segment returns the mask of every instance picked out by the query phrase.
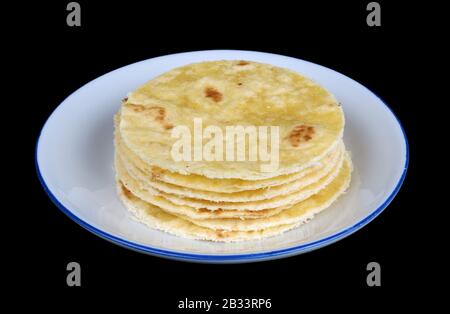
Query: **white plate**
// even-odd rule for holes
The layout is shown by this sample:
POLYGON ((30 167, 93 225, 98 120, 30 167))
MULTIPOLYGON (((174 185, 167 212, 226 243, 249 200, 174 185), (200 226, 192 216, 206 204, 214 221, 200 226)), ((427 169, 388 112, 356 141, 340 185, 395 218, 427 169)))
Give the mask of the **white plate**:
POLYGON ((164 56, 147 60, 117 69, 94 80, 77 90, 59 105, 46 122, 38 140, 36 152, 36 165, 39 178, 49 196, 61 210, 77 223, 99 236, 125 247, 150 254, 174 259, 214 263, 225 262, 242 262, 273 259, 298 254, 322 247, 343 238, 361 228, 377 216, 387 206, 397 193, 405 177, 408 161, 408 145, 403 129, 393 113, 382 100, 356 81, 325 67, 294 58, 272 54, 247 51, 198 51, 164 56), (224 59, 241 59, 257 61, 291 69, 311 78, 330 90, 342 104, 346 118, 344 141, 352 154, 355 169, 349 191, 332 206, 317 216, 309 223, 279 236, 256 241, 226 244, 184 239, 151 229, 133 220, 116 195, 113 166, 113 117, 127 93, 156 76, 173 68, 194 62, 224 59))

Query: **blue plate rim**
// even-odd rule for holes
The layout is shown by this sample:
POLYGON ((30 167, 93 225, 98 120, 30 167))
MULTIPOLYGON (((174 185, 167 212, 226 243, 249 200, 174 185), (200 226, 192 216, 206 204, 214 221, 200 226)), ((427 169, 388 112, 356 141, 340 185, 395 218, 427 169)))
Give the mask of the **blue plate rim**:
MULTIPOLYGON (((36 141, 34 159, 37 176, 44 190, 53 203, 68 217, 84 228, 98 236, 121 246, 137 251, 162 257, 189 261, 212 262, 254 261, 286 256, 307 252, 327 245, 335 242, 355 232, 365 226, 380 214, 390 203, 398 193, 405 179, 408 170, 410 154, 408 140, 404 129, 400 121, 393 111, 382 98, 363 85, 349 77, 341 73, 327 67, 305 60, 277 54, 263 52, 239 50, 207 50, 203 51, 194 51, 171 54, 159 57, 175 56, 181 54, 200 53, 223 52, 255 52, 261 54, 273 55, 298 60, 318 66, 334 72, 358 84, 379 99, 396 120, 402 132, 405 143, 405 149, 406 155, 402 174, 396 186, 384 202, 371 213, 358 222, 351 226, 327 237, 308 243, 277 250, 243 254, 225 254, 221 255, 207 254, 198 254, 181 252, 161 249, 132 242, 99 229, 91 225, 74 214, 57 199, 55 195, 51 192, 42 176, 39 166, 37 155, 41 136, 49 120, 65 100, 64 100, 54 109, 45 122, 36 141)), ((151 58, 130 64, 109 72, 97 78, 98 79, 105 75, 131 65, 146 61, 155 58, 151 58)))

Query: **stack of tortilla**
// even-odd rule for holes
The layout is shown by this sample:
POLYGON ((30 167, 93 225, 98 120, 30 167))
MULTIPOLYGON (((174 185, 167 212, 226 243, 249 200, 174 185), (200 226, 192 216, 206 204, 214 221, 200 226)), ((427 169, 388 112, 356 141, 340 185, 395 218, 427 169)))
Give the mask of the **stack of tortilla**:
MULTIPOLYGON (((150 81, 127 96, 115 118, 115 162, 118 193, 122 201, 138 220, 150 227, 188 238, 226 242, 256 239, 277 235, 308 221, 318 213, 331 205, 349 187, 352 168, 351 160, 343 142, 344 118, 342 108, 333 95, 316 83, 293 71, 260 63, 245 61, 213 61, 192 64, 174 69, 150 81), (262 167, 268 160, 207 160, 203 159, 175 160, 171 151, 178 139, 173 132, 179 125, 194 134, 194 118, 201 119, 203 130, 210 125, 225 131, 227 126, 277 126, 279 131, 278 158, 277 167, 269 171, 262 167)), ((245 145, 245 156, 249 156, 250 146, 245 145)), ((269 148, 276 148, 271 139, 267 144, 269 148)), ((201 145, 209 141, 203 138, 201 145)))

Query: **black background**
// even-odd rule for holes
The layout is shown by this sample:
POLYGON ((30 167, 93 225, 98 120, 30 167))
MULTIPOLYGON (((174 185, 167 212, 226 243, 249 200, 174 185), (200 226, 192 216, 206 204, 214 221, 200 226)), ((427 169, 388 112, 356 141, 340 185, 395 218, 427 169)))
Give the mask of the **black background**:
POLYGON ((366 6, 369 1, 296 3, 277 1, 268 3, 235 1, 221 2, 146 3, 126 1, 116 3, 80 1, 82 27, 68 27, 65 21, 67 0, 50 4, 41 3, 31 10, 33 16, 27 34, 34 44, 26 46, 32 55, 27 66, 34 84, 29 91, 37 100, 29 111, 30 141, 29 168, 32 196, 28 198, 30 215, 27 221, 34 244, 20 254, 32 261, 33 277, 38 284, 32 287, 34 293, 44 293, 48 296, 38 300, 50 306, 52 298, 67 300, 73 304, 83 304, 85 300, 99 299, 106 304, 146 304, 149 313, 156 308, 176 310, 177 300, 186 298, 219 300, 223 297, 260 297, 272 299, 273 309, 301 309, 310 304, 319 310, 326 306, 349 308, 354 300, 364 300, 371 308, 384 305, 384 301, 410 302, 415 299, 398 295, 400 291, 414 291, 427 274, 417 247, 422 239, 411 219, 420 202, 416 197, 419 193, 416 144, 420 136, 416 105, 418 96, 411 93, 421 89, 409 67, 418 56, 423 42, 422 26, 411 21, 419 14, 427 14, 423 7, 419 11, 410 5, 400 4, 394 6, 393 1, 379 1, 382 9, 382 27, 368 27, 366 23, 366 6), (264 51, 297 57, 329 67, 355 79, 379 95, 389 104, 404 126, 409 140, 411 155, 409 171, 404 185, 387 210, 367 226, 349 237, 330 246, 303 255, 275 261, 238 265, 211 265, 176 262, 136 253, 109 243, 88 232, 69 219, 52 204, 37 180, 33 158, 37 136, 46 119, 64 98, 89 81, 107 72, 136 61, 172 53, 205 49, 234 49, 264 51), (82 287, 66 287, 66 264, 71 261, 80 262, 82 270, 82 287), (366 264, 372 261, 380 263, 382 270, 382 287, 366 287, 366 264), (329 301, 331 296, 339 296, 339 302, 329 301))

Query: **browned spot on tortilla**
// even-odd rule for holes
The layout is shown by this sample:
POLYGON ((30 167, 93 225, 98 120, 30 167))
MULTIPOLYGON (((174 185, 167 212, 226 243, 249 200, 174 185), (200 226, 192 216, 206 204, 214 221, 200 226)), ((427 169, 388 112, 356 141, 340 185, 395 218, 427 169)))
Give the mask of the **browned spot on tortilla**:
POLYGON ((163 107, 155 106, 146 106, 138 104, 133 104, 129 103, 124 105, 129 108, 135 112, 143 112, 151 114, 155 116, 155 120, 161 121, 164 120, 166 113, 164 108, 163 107))
POLYGON ((217 237, 222 238, 226 237, 228 236, 228 232, 222 229, 217 229, 216 232, 217 237))
POLYGON ((174 126, 171 124, 166 122, 163 126, 166 130, 172 129, 174 126))
POLYGON ((315 133, 315 131, 314 127, 310 126, 302 125, 298 125, 291 131, 287 137, 293 147, 298 147, 302 142, 306 142, 312 139, 312 137, 315 133))
POLYGON ((240 82, 236 85, 242 86, 243 84, 244 83, 240 82))
POLYGON ((172 129, 173 127, 172 123, 167 122, 166 116, 166 112, 165 108, 157 106, 147 106, 135 104, 126 104, 125 106, 129 107, 129 108, 135 112, 140 113, 148 114, 154 116, 154 120, 160 123, 163 128, 167 130, 172 129))
POLYGON ((164 172, 164 170, 158 167, 152 167, 151 171, 151 175, 152 179, 159 179, 164 172))
POLYGON ((166 111, 165 109, 161 107, 155 106, 156 107, 151 107, 148 109, 154 110, 156 115, 155 116, 155 121, 156 121, 160 122, 163 128, 167 130, 174 128, 172 127, 174 126, 170 123, 166 121, 166 111))
MULTIPOLYGON (((264 210, 253 211, 250 217, 258 217, 263 216, 272 209, 262 209, 264 210)), ((246 217, 245 215, 244 218, 246 217)))
POLYGON ((127 104, 124 106, 126 106, 135 112, 142 112, 147 109, 146 108, 146 107, 142 105, 132 104, 127 104))
POLYGON ((160 107, 153 107, 150 109, 155 109, 156 111, 156 115, 155 120, 159 121, 163 121, 165 117, 165 109, 160 107))
POLYGON ((129 189, 122 183, 124 182, 120 182, 122 190, 125 196, 128 198, 132 197, 133 195, 129 189))
POLYGON ((238 62, 237 65, 242 66, 247 65, 250 63, 247 61, 242 60, 238 62))
POLYGON ((205 90, 205 97, 211 98, 213 101, 217 102, 221 101, 223 96, 219 91, 212 87, 207 87, 205 90))
POLYGON ((201 213, 209 213, 215 215, 217 215, 223 213, 223 209, 220 209, 220 208, 216 210, 210 210, 206 208, 202 208, 198 209, 198 212, 201 213))

